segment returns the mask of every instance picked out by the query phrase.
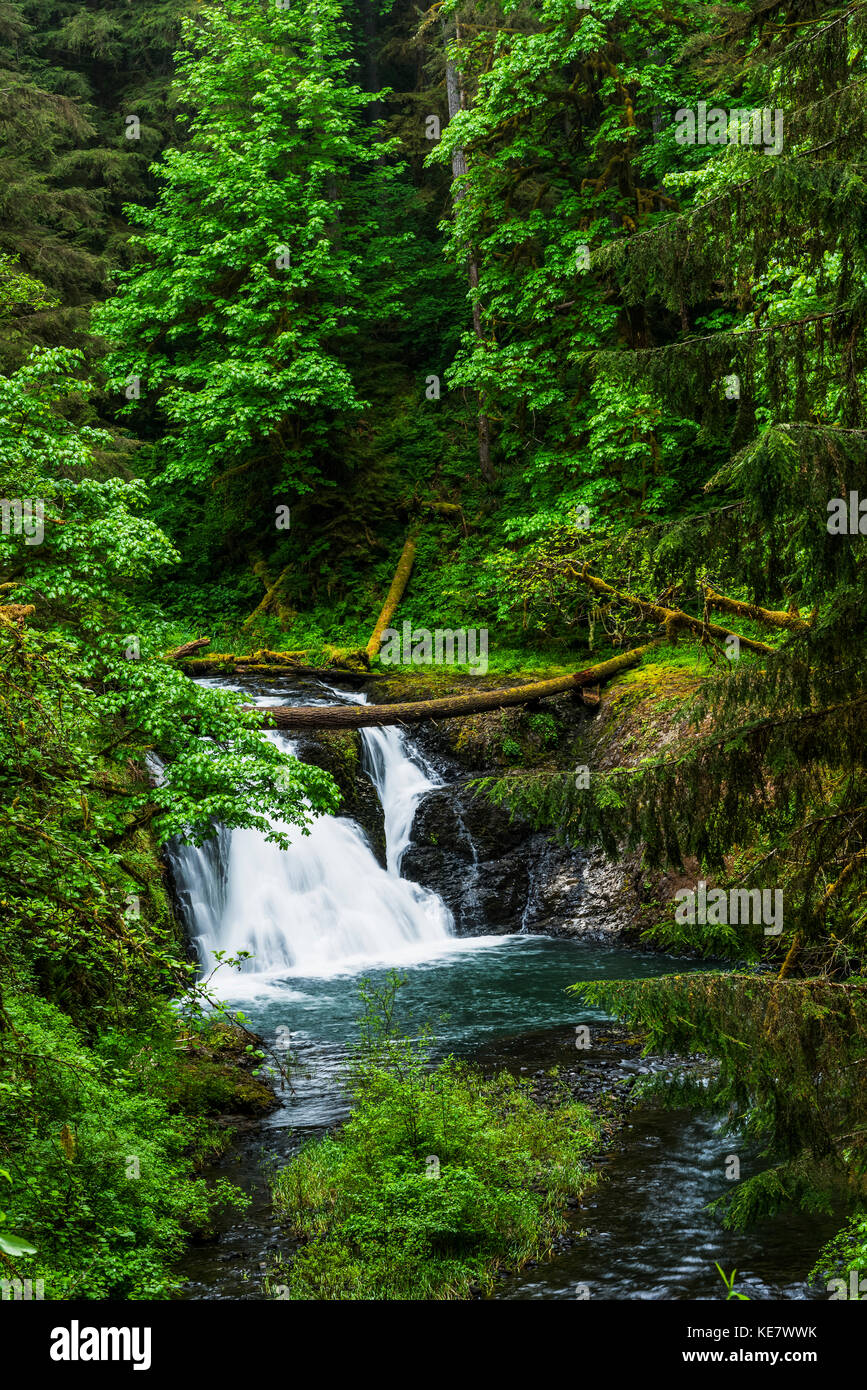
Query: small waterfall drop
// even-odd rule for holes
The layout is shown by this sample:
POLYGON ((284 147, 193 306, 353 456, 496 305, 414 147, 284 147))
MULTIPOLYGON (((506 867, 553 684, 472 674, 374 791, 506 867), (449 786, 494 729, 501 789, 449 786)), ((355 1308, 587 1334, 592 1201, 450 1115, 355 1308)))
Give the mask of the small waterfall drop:
MULTIPOLYGON (((400 860, 410 840, 412 823, 419 800, 434 784, 407 755, 403 734, 397 728, 364 730, 366 765, 383 804, 386 834, 387 870, 378 863, 359 825, 341 816, 316 817, 307 834, 275 822, 290 837, 290 848, 284 851, 253 829, 220 830, 216 838, 202 848, 181 844, 169 848, 176 884, 204 969, 213 968, 216 951, 254 953, 242 968, 247 977, 326 976, 360 969, 369 964, 418 960, 437 953, 453 936, 453 916, 437 894, 399 876, 400 860)), ((291 754, 295 745, 273 730, 267 735, 291 754)), ((340 696, 352 702, 365 702, 365 696, 340 696)), ((256 704, 276 703, 261 697, 256 704)))
POLYGON ((416 809, 421 798, 436 785, 415 762, 406 755, 403 732, 392 726, 362 729, 362 735, 365 746, 367 769, 379 795, 385 817, 387 865, 389 873, 399 875, 401 859, 410 842, 412 825, 416 809))

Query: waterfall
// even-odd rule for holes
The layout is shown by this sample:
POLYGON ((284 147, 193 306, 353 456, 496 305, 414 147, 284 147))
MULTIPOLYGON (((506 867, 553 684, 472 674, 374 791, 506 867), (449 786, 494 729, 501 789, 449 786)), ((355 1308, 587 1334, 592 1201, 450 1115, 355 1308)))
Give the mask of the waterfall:
POLYGON ((384 811, 388 873, 399 875, 402 855, 410 843, 412 824, 417 806, 422 797, 436 785, 405 753, 404 733, 394 726, 362 729, 367 769, 379 795, 384 811))
MULTIPOLYGON (((399 876, 400 860, 410 840, 412 823, 419 800, 435 783, 408 757, 402 730, 364 729, 365 763, 383 806, 386 834, 387 869, 378 863, 359 825, 340 815, 316 817, 308 834, 274 821, 290 838, 290 848, 284 851, 253 829, 220 830, 216 839, 203 847, 173 844, 169 851, 179 896, 205 970, 214 967, 216 951, 253 953, 242 969, 250 977, 325 976, 361 969, 369 964, 418 960, 437 953, 453 936, 453 918, 437 894, 399 876)), ((296 749, 294 743, 276 731, 267 734, 290 754, 296 749)), ((364 702, 366 697, 341 695, 341 699, 364 702)), ((266 705, 275 701, 260 697, 256 703, 266 705)))

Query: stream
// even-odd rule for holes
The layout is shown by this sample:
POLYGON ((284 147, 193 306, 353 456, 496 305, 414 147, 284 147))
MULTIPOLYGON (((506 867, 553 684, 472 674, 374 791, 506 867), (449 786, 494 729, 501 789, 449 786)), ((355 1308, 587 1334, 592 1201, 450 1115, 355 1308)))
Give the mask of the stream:
MULTIPOLYGON (((295 1095, 245 1136, 206 1175, 228 1177, 251 1195, 250 1208, 224 1217, 214 1240, 188 1248, 179 1268, 185 1299, 265 1299, 264 1276, 281 1240, 268 1201, 267 1171, 284 1163, 304 1142, 341 1122, 349 1108, 338 1077, 355 1034, 360 978, 381 984, 394 967, 407 979, 398 999, 403 1023, 432 1026, 438 1053, 451 1052, 530 1076, 575 1062, 575 1025, 587 1023, 594 1041, 605 1034, 606 1015, 570 1000, 565 988, 581 979, 646 977, 697 968, 695 963, 594 940, 528 934, 519 929, 499 935, 457 936, 450 911, 437 894, 400 876, 418 802, 443 780, 398 728, 362 730, 366 770, 384 807, 387 867, 380 865, 360 826, 346 817, 320 817, 306 837, 292 829, 287 853, 250 830, 223 831, 206 847, 172 846, 169 857, 184 918, 206 972, 218 951, 255 953, 239 970, 218 972, 213 983, 219 997, 239 1008, 270 1047, 286 1045, 296 1062, 295 1095)), ((754 1299, 803 1299, 822 1295, 803 1280, 837 1223, 830 1218, 781 1216, 741 1233, 724 1232, 705 1206, 726 1188, 725 1157, 735 1149, 747 1164, 750 1157, 704 1113, 665 1109, 647 1100, 633 1108, 600 1163, 603 1178, 570 1220, 570 1238, 551 1260, 502 1279, 494 1297, 508 1299, 719 1299, 724 1291, 713 1262, 738 1270, 737 1287, 754 1299)), ((315 697, 282 687, 220 684, 252 696, 258 705, 366 700, 366 696, 318 688, 315 697)), ((604 1044, 604 1064, 615 1078, 634 1074, 639 1064, 618 1054, 616 1042, 604 1044)), ((268 735, 292 752, 292 740, 274 731, 268 735)))

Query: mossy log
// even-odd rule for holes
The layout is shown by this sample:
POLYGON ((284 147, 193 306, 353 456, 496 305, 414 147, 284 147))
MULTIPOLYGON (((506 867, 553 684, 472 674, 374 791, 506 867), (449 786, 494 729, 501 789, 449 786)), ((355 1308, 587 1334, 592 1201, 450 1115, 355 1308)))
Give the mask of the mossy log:
POLYGON ((166 653, 163 659, 167 661, 178 661, 193 655, 192 654, 209 646, 211 641, 210 637, 202 637, 191 641, 180 646, 166 653))
MULTIPOLYGON (((619 601, 634 607, 643 617, 654 620, 662 626, 669 640, 676 641, 678 630, 684 629, 701 638, 708 636, 721 641, 731 637, 736 637, 740 645, 748 650, 765 655, 772 655, 776 649, 765 643, 754 640, 713 623, 696 618, 682 610, 650 602, 628 592, 616 589, 600 578, 590 574, 586 564, 580 571, 570 567, 569 572, 595 592, 613 601, 619 601)), ((723 596, 714 595, 714 606, 719 606, 723 596)))
POLYGON ((796 632, 807 631, 811 626, 817 610, 813 609, 805 620, 795 605, 788 610, 773 610, 731 598, 716 591, 709 585, 705 584, 705 603, 708 611, 714 610, 745 618, 774 627, 796 632))
POLYGON ((416 551, 416 532, 414 531, 407 536, 388 594, 366 648, 367 657, 371 659, 378 655, 382 640, 383 633, 388 626, 405 591, 414 562, 416 551))
POLYGON ((462 507, 458 504, 444 501, 433 501, 424 504, 425 509, 436 512, 437 514, 460 522, 465 537, 469 535, 469 526, 462 507))
POLYGON ((371 674, 363 666, 313 665, 305 662, 306 652, 277 652, 266 649, 260 649, 246 656, 237 656, 232 653, 215 653, 205 657, 192 657, 182 660, 183 669, 192 677, 216 674, 246 674, 276 676, 307 676, 332 679, 336 678, 371 679, 371 674))
POLYGON ((264 711, 270 724, 278 728, 294 730, 336 728, 352 728, 420 723, 429 720, 460 717, 490 710, 531 703, 540 699, 585 687, 596 687, 624 670, 640 663, 646 653, 661 644, 662 638, 576 673, 515 687, 419 701, 380 705, 270 707, 264 711))
POLYGON ((191 666, 199 666, 210 664, 222 666, 231 665, 241 668, 246 666, 266 664, 294 669, 310 655, 306 649, 278 651, 263 648, 253 650, 246 654, 222 653, 211 653, 207 657, 189 659, 185 664, 191 666))

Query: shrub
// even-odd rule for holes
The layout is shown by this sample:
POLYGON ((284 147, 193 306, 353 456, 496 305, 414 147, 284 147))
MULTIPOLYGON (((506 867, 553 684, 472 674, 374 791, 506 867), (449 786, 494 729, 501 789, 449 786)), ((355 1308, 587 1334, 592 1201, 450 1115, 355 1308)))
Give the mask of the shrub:
POLYGON ((499 1266, 517 1267, 548 1252, 552 1237, 564 1226, 564 1197, 584 1192, 593 1182, 584 1160, 598 1138, 599 1124, 588 1109, 564 1096, 552 1108, 541 1108, 528 1093, 529 1084, 504 1072, 490 1078, 451 1056, 432 1066, 430 1034, 412 1038, 394 1030, 393 996, 400 982, 394 975, 381 992, 362 985, 362 998, 367 1006, 347 1082, 355 1107, 339 1133, 309 1144, 274 1179, 275 1208, 301 1243, 282 1275, 292 1299, 424 1299, 465 1297, 474 1284, 488 1289, 499 1266))

